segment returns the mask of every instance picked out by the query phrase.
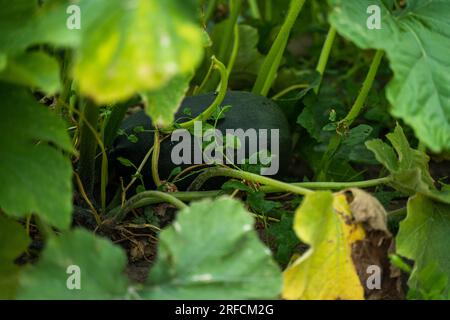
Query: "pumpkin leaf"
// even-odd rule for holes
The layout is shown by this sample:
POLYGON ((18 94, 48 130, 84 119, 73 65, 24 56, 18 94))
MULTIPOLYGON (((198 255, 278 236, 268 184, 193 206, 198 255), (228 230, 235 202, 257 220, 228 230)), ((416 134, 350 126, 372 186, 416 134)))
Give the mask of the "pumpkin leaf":
POLYGON ((153 299, 251 299, 274 298, 281 292, 281 272, 271 256, 270 251, 263 245, 253 227, 254 220, 250 213, 246 211, 241 203, 235 200, 227 198, 220 198, 214 201, 207 200, 192 204, 190 207, 179 212, 175 221, 172 225, 161 232, 158 250, 158 258, 151 271, 144 290, 140 293, 144 298, 153 299))
POLYGON ((450 21, 447 14, 450 10, 450 2, 446 0, 421 0, 407 1, 405 9, 393 10, 383 0, 329 0, 332 10, 330 17, 331 24, 344 36, 363 49, 373 48, 385 50, 395 76, 387 87, 387 97, 393 107, 391 113, 396 116, 401 118, 414 129, 417 136, 423 142, 432 150, 436 152, 450 149, 450 90, 447 84, 450 80, 450 61, 447 56, 450 49, 450 21), (375 5, 379 8, 380 28, 368 28, 368 20, 371 16, 367 12, 368 8, 375 5))
POLYGON ((77 229, 49 239, 40 259, 37 264, 24 270, 21 276, 18 294, 18 299, 123 299, 127 296, 128 280, 123 274, 127 261, 125 253, 119 248, 106 239, 102 239, 85 230, 77 229), (79 275, 79 287, 77 287, 77 279, 79 275))
MULTIPOLYGON (((409 199, 407 207, 407 218, 401 222, 399 232, 396 238, 397 248, 397 253, 414 261, 414 267, 408 283, 411 290, 415 291, 420 290, 423 280, 424 272, 433 266, 435 272, 445 275, 450 274, 450 258, 448 245, 450 241, 450 205, 435 201, 423 195, 418 194, 409 199)), ((450 289, 450 279, 446 276, 445 278, 446 282, 443 293, 448 296, 450 289)))

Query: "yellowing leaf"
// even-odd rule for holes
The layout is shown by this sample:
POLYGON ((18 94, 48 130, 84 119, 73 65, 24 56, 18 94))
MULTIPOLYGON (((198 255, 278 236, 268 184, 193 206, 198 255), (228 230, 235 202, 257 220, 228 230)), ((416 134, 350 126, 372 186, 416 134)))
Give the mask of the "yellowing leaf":
POLYGON ((306 196, 301 206, 297 209, 294 224, 294 229, 298 237, 304 242, 310 245, 309 249, 289 266, 284 272, 283 298, 288 299, 364 299, 364 291, 352 260, 352 243, 364 239, 365 233, 361 225, 352 223, 352 215, 344 194, 334 195, 328 192, 319 192, 306 196))

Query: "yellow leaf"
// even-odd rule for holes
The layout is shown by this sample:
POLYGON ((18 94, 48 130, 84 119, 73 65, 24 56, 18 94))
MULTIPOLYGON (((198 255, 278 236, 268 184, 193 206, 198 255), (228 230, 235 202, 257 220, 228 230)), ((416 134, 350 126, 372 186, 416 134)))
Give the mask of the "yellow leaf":
POLYGON ((344 194, 333 195, 330 191, 323 191, 306 196, 301 206, 297 209, 294 224, 294 229, 298 237, 304 242, 310 245, 309 249, 284 270, 283 299, 326 299, 330 300, 339 299, 364 299, 364 291, 352 260, 351 244, 365 238, 365 232, 361 225, 352 223, 352 215, 344 194))

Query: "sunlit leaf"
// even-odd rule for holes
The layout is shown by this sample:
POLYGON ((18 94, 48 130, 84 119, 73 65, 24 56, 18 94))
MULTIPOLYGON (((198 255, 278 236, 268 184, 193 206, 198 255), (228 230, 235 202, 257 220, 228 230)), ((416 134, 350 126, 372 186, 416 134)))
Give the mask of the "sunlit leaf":
POLYGON ((330 192, 316 192, 306 196, 301 206, 297 209, 294 224, 294 229, 298 237, 311 247, 308 250, 290 264, 284 272, 284 279, 283 298, 288 299, 364 299, 364 291, 352 259, 352 250, 351 246, 354 242, 364 239, 365 235, 364 229, 360 225, 351 223, 352 216, 345 195, 340 194, 335 196, 330 192))
POLYGON ((176 75, 192 72, 202 57, 203 47, 203 38, 201 30, 195 23, 195 9, 196 1, 190 0, 181 3, 175 0, 162 1, 154 0, 98 0, 96 1, 81 1, 81 8, 83 12, 97 12, 102 15, 97 17, 95 25, 90 25, 83 30, 82 40, 75 68, 75 75, 79 82, 81 92, 93 98, 99 103, 108 103, 124 99, 139 91, 160 89, 167 84, 170 79, 176 75))

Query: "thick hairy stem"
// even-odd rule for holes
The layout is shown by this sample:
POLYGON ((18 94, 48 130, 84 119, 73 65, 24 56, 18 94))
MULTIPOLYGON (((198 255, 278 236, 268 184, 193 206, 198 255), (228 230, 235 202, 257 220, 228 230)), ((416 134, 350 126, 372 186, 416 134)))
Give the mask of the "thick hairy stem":
POLYGON ((228 168, 211 168, 201 174, 193 181, 188 190, 192 191, 199 190, 204 183, 211 178, 219 176, 223 176, 240 179, 262 184, 268 186, 279 189, 280 190, 297 194, 305 195, 313 193, 314 191, 298 186, 283 182, 270 178, 244 171, 237 170, 228 168))
MULTIPOLYGON (((309 182, 289 183, 292 185, 305 188, 316 190, 339 190, 349 188, 368 188, 377 186, 383 184, 387 184, 392 181, 391 177, 385 177, 381 178, 369 180, 352 182, 309 182)), ((266 193, 270 193, 279 192, 283 191, 283 190, 269 186, 264 186, 259 189, 266 193)))

